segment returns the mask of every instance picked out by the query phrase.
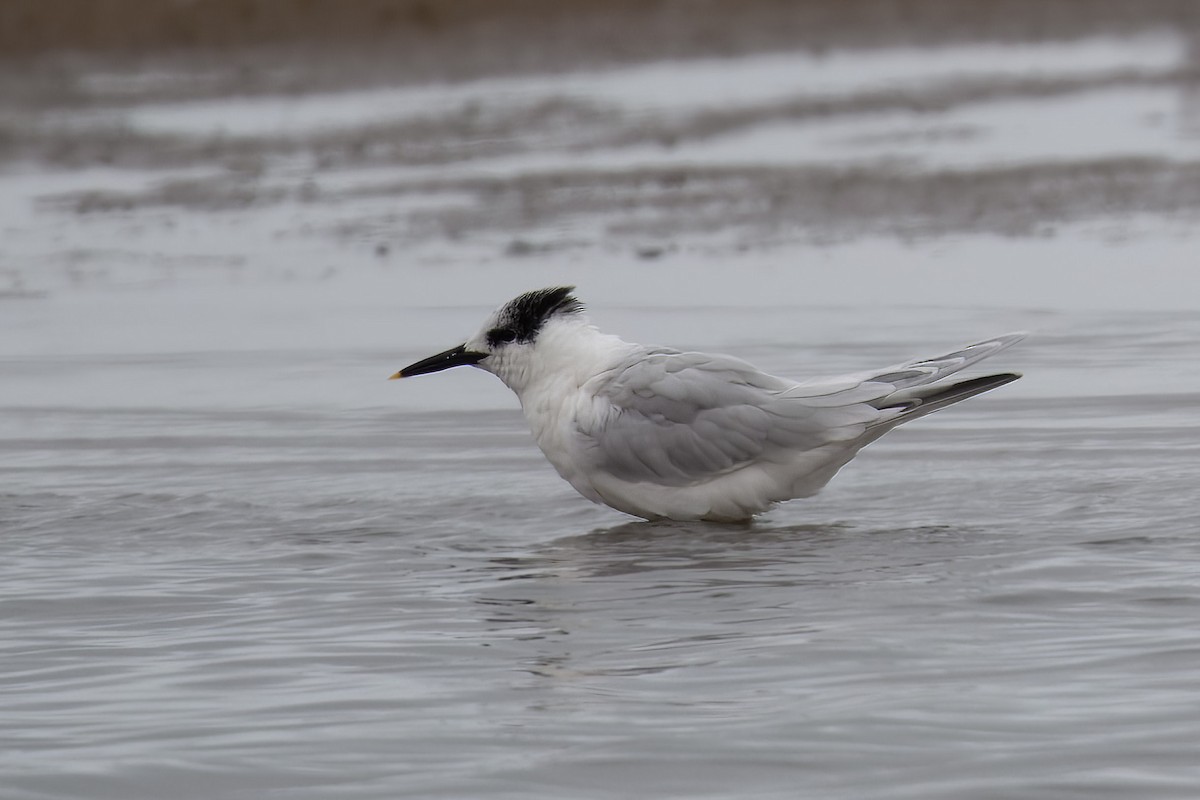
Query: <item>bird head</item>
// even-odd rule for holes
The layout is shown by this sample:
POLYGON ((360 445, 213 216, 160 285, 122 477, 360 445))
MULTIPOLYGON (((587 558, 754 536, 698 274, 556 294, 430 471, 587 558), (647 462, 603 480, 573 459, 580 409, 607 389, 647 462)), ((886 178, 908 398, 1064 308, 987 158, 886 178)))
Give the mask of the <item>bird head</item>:
POLYGON ((546 357, 545 333, 563 322, 574 322, 582 319, 583 304, 571 294, 575 288, 567 285, 528 292, 515 298, 494 311, 475 335, 462 344, 410 365, 391 375, 392 380, 441 371, 452 367, 468 365, 479 367, 499 376, 510 387, 517 389, 524 385, 546 357))

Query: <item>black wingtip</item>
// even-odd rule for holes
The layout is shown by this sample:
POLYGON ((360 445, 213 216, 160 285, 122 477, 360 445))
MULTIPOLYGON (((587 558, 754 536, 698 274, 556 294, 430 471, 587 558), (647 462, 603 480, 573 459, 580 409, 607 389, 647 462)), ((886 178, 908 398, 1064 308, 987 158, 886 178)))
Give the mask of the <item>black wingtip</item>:
POLYGON ((953 404, 1012 382, 1022 377, 1020 373, 1010 372, 989 375, 968 379, 946 386, 941 390, 921 397, 921 409, 927 408, 931 410, 953 404))

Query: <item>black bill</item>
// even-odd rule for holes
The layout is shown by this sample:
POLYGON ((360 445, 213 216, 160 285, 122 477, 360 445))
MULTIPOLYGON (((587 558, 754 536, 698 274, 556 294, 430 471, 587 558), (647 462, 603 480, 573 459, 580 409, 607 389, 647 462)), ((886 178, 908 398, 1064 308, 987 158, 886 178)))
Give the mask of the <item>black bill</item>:
POLYGON ((388 379, 396 379, 431 373, 458 366, 473 365, 485 358, 488 354, 468 351, 464 344, 422 360, 408 366, 393 375, 388 379))

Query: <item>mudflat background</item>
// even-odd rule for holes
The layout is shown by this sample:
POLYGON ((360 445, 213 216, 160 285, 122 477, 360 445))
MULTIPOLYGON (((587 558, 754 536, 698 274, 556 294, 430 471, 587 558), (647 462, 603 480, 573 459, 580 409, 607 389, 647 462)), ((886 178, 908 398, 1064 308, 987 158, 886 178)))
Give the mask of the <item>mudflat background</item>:
POLYGON ((5 798, 625 798, 1190 798, 1200 785, 1199 549, 1200 246, 1200 6, 1189 2, 385 2, 7 2, 0 4, 0 770, 5 798), (732 353, 793 378, 881 366, 1017 328, 1034 334, 994 365, 1027 373, 1021 381, 890 434, 861 455, 817 498, 785 504, 748 528, 640 523, 577 497, 536 451, 510 392, 472 369, 389 384, 394 369, 462 341, 493 307, 525 289, 574 283, 597 325, 635 340, 732 353))
MULTIPOLYGON (((312 241, 340 253, 317 272, 347 269, 345 251, 405 255, 408 263, 602 254, 650 259, 668 251, 777 252, 795 244, 980 234, 1049 237, 1059 225, 1103 221, 1119 239, 1130 220, 1192 213, 1200 199, 1195 149, 1195 5, 1187 3, 1023 2, 669 3, 396 3, 159 3, 112 0, 87 4, 11 2, 0 13, 0 148, 9 208, 3 273, 13 290, 42 288, 48 282, 240 271, 248 253, 182 245, 181 229, 203 236, 236 224, 247 243, 312 241), (50 229, 59 247, 44 247, 50 229)), ((277 270, 278 257, 254 264, 253 275, 277 270)))

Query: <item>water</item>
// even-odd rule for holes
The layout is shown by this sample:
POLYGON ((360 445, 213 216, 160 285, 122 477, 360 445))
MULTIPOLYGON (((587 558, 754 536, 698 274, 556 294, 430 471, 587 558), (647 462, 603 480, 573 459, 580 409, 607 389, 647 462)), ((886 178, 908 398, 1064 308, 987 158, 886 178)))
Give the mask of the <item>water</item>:
MULTIPOLYGON (((529 180, 576 157, 613 205, 572 207, 571 223, 534 201, 520 218, 494 197, 497 217, 471 217, 477 162, 449 165, 464 183, 421 199, 354 190, 381 180, 356 166, 317 175, 337 196, 257 198, 240 208, 163 193, 213 166, 188 162, 146 172, 127 167, 58 172, 27 163, 1 175, 8 289, 0 301, 0 795, 7 798, 668 798, 1194 798, 1200 785, 1200 568, 1200 422, 1200 320, 1190 205, 1094 209, 1065 171, 1062 205, 1039 208, 1050 234, 998 236, 987 205, 982 228, 931 229, 903 203, 870 209, 871 230, 815 241, 799 227, 763 227, 769 208, 699 231, 684 220, 704 204, 677 207, 651 192, 633 212, 622 205, 640 179, 621 172, 654 150, 611 143, 580 155, 563 142, 548 154, 497 153, 491 168, 529 180), (1019 327, 1035 334, 994 364, 1026 372, 1024 380, 894 432, 865 451, 817 498, 786 504, 748 527, 637 522, 577 497, 536 451, 510 395, 491 377, 468 369, 399 383, 382 380, 402 365, 463 340, 490 307, 527 288, 575 280, 597 323, 634 339, 731 352, 789 377, 876 367, 1019 327), (128 205, 80 214, 62 198, 116 192, 128 205), (458 239, 414 222, 460 223, 458 239), (403 243, 381 257, 376 242, 403 243)), ((847 110, 855 135, 875 132, 862 163, 904 156, 913 181, 954 161, 992 194, 1014 178, 996 165, 1069 157, 1056 143, 1005 140, 1048 101, 1038 96, 944 112, 985 133, 949 150, 896 133, 894 111, 847 110)), ((1122 118, 1070 167, 1089 180, 1159 145, 1184 168, 1195 155, 1183 105, 1158 84, 1082 95, 1092 113, 1122 118)), ((1163 70, 1183 55, 1153 39, 1029 51, 1039 71, 1163 70)), ((949 58, 985 72, 992 50, 901 53, 861 61, 937 83, 949 58)), ((666 165, 714 159, 749 188, 767 181, 700 134, 662 154, 666 165)), ((842 163, 847 140, 822 138, 819 119, 805 132, 814 162, 842 163)), ((521 83, 531 93, 587 90, 587 75, 521 83)), ((1153 164, 1130 172, 1136 204, 1159 196, 1153 164)), ((263 183, 291 181, 296 156, 267 155, 263 183)), ((858 74, 837 78, 840 58, 818 64, 834 87, 857 86, 858 74)), ((392 164, 389 180, 423 180, 428 168, 392 164)), ((646 85, 637 102, 685 114, 646 85)), ((596 76, 597 98, 619 95, 619 79, 596 76)), ((770 131, 777 115, 763 112, 742 133, 770 131)), ((648 74, 688 82, 687 63, 648 74)), ((172 120, 152 103, 133 116, 172 120)), ((767 148, 750 154, 773 164, 787 159, 767 148)), ((240 177, 207 183, 217 197, 240 177)))
MULTIPOLYGON (((296 797, 617 797, 650 788, 658 796, 964 797, 1190 796, 1196 786, 1197 586, 1198 391, 1079 396, 1068 391, 998 392, 895 433, 863 453, 818 499, 787 504, 748 529, 634 522, 586 503, 551 473, 513 410, 405 411, 402 383, 392 407, 293 410, 281 404, 214 404, 95 407, 75 401, 4 409, 3 764, 8 797, 256 797, 279 790, 296 797)), ((1199 362, 1200 324, 1191 315, 1133 314, 1124 319, 1124 346, 1095 328, 1028 344, 1006 358, 1031 373, 1027 383, 1069 387, 1096 369, 1130 387, 1152 374, 1199 362)), ((90 366, 165 385, 193 380, 196 364, 111 355, 90 366)), ((208 356, 204 374, 230 388, 295 354, 208 356)), ((851 367, 879 363, 875 327, 857 328, 860 340, 827 357, 851 367)), ((763 361, 799 361, 786 340, 754 348, 763 361)), ((27 365, 30 380, 52 380, 75 364, 27 365)), ((451 381, 472 388, 491 377, 471 372, 451 381)), ((754 311, 718 310, 753 326, 754 311)), ((695 313, 680 326, 700 331, 706 315, 695 313)), ((377 380, 396 364, 380 358, 377 380)))

